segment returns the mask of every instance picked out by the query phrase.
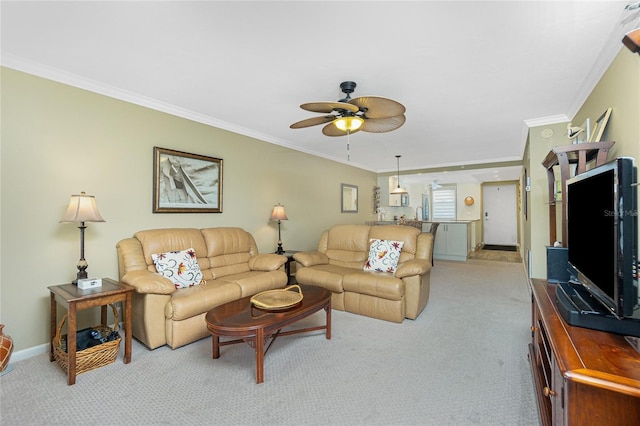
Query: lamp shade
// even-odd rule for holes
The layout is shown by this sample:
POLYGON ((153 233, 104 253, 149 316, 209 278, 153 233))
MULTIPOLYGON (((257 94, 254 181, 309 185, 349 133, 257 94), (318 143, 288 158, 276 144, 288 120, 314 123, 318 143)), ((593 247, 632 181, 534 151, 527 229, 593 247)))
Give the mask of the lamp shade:
POLYGON ((274 206, 271 216, 270 220, 288 220, 285 210, 284 206, 280 204, 278 204, 274 206))
POLYGON ((389 193, 394 194, 406 194, 408 193, 406 189, 403 188, 398 185, 399 186, 395 188, 389 193))
POLYGON ((359 129, 363 123, 364 120, 362 118, 355 116, 344 116, 346 117, 341 117, 335 120, 334 121, 335 126, 339 129, 343 131, 348 131, 352 132, 359 129))
POLYGON ((103 222, 105 221, 101 215, 97 207, 94 196, 86 195, 84 191, 79 195, 72 195, 66 211, 61 221, 59 222, 103 222))

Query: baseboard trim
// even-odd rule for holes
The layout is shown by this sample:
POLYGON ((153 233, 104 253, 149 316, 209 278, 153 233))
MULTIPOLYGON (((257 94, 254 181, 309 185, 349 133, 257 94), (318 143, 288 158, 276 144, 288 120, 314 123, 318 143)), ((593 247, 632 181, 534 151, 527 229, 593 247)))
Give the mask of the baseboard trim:
POLYGON ((11 356, 11 362, 18 362, 48 352, 50 347, 48 342, 44 344, 22 350, 18 351, 14 351, 11 356))

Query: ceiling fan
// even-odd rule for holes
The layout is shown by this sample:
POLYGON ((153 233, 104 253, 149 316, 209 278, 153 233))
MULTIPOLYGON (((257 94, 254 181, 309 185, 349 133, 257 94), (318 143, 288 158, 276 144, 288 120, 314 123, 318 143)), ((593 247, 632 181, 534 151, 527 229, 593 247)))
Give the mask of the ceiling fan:
POLYGON ((293 129, 304 128, 322 124, 326 124, 322 131, 324 135, 333 137, 346 135, 360 131, 375 133, 382 133, 394 130, 402 126, 406 119, 404 115, 406 108, 398 102, 387 98, 371 96, 358 97, 353 99, 349 95, 355 91, 356 83, 351 81, 345 81, 339 85, 346 97, 336 102, 325 101, 306 103, 299 106, 303 109, 312 112, 330 114, 303 120, 289 126, 293 129))

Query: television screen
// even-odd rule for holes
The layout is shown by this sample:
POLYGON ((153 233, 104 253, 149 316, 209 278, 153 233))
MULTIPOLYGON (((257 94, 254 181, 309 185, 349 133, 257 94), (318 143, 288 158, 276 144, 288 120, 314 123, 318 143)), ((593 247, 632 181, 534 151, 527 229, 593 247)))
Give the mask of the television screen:
POLYGON ((615 248, 616 240, 615 235, 616 225, 614 219, 614 170, 610 169, 605 172, 595 175, 574 183, 568 187, 567 197, 569 201, 568 207, 568 243, 569 249, 568 254, 569 262, 587 277, 596 285, 611 299, 615 298, 614 282, 615 272, 615 248))
POLYGON ((567 190, 567 206, 568 262, 578 273, 577 279, 601 303, 613 314, 618 317, 631 316, 637 303, 637 282, 634 276, 635 264, 637 260, 637 206, 635 200, 635 189, 631 185, 635 180, 635 170, 632 159, 622 158, 581 174, 569 180, 567 190))

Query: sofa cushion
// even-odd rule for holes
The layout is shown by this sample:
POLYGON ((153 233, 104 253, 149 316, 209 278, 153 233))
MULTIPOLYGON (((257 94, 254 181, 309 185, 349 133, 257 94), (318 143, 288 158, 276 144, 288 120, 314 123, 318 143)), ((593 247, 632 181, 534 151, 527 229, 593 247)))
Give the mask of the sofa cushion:
POLYGON ((426 273, 432 269, 432 265, 429 261, 421 259, 412 259, 400 264, 395 273, 395 277, 402 278, 411 276, 422 275, 426 273))
MULTIPOLYGON (((139 231, 134 234, 134 237, 140 241, 148 269, 154 271, 154 263, 150 255, 157 253, 163 253, 173 251, 178 251, 190 248, 194 248, 197 258, 201 261, 207 259, 207 248, 202 234, 199 229, 189 228, 168 228, 166 229, 155 229, 139 231)), ((207 269, 208 265, 201 265, 201 269, 207 269)))
POLYGON ((203 279, 203 275, 197 262, 195 252, 193 248, 183 250, 152 254, 152 258, 158 273, 172 281, 177 288, 185 288, 199 285, 203 279))
POLYGON ((181 321, 203 313, 207 312, 211 309, 224 303, 242 298, 241 289, 236 283, 216 280, 212 280, 198 286, 188 288, 180 289, 173 293, 170 302, 166 304, 164 309, 165 318, 175 321, 181 321))
POLYGON ((326 249, 325 253, 329 259, 329 263, 342 266, 358 269, 362 268, 367 258, 369 247, 369 233, 370 227, 365 225, 348 224, 350 225, 336 225, 329 229, 327 234, 326 249))
POLYGON ((176 291, 175 285, 168 279, 155 272, 145 270, 132 270, 124 274, 120 279, 123 282, 134 287, 137 293, 149 293, 169 295, 176 291))
POLYGON ((207 257, 215 257, 227 254, 242 253, 249 253, 249 255, 257 254, 257 248, 251 235, 242 228, 234 227, 221 227, 217 228, 205 228, 201 230, 203 236, 207 245, 207 257))
POLYGON ((404 242, 402 241, 371 239, 368 257, 363 268, 364 271, 372 271, 393 273, 396 271, 400 255, 404 242))
POLYGON ((279 270, 274 271, 249 271, 232 275, 225 276, 216 280, 216 281, 229 282, 233 283, 240 288, 241 293, 240 297, 244 297, 253 295, 259 292, 273 289, 282 288, 286 282, 283 283, 282 279, 282 275, 286 275, 283 271, 279 270))
POLYGON ((403 241, 404 242, 398 263, 401 264, 408 260, 416 258, 417 248, 417 239, 421 232, 416 228, 412 226, 386 225, 379 226, 372 226, 369 238, 385 240, 403 241))
POLYGON ((272 253, 265 253, 252 256, 249 260, 248 265, 252 271, 273 271, 278 269, 284 265, 287 261, 287 258, 284 256, 272 253))
POLYGON ((393 276, 392 274, 383 272, 373 272, 355 271, 345 275, 342 284, 345 293, 350 292, 368 295, 384 299, 395 300, 399 300, 404 296, 405 292, 404 284, 402 280, 393 276))
POLYGON ((348 273, 355 270, 352 268, 329 264, 322 264, 311 267, 304 267, 296 272, 296 280, 305 284, 318 286, 329 290, 335 293, 343 293, 342 284, 343 276, 348 273))
POLYGON ((209 259, 212 272, 216 278, 216 279, 245 272, 249 272, 250 270, 248 263, 250 257, 248 253, 239 253, 235 254, 223 255, 209 259))
POLYGON ((299 252, 294 254, 294 259, 303 266, 307 267, 308 266, 312 266, 322 264, 329 264, 329 258, 323 253, 316 251, 312 252, 299 252))
POLYGON ((241 228, 233 227, 222 227, 218 228, 205 228, 201 230, 203 236, 207 246, 206 256, 209 262, 209 266, 216 279, 225 276, 246 272, 250 270, 248 263, 250 258, 258 253, 257 247, 253 238, 250 234, 241 228))

